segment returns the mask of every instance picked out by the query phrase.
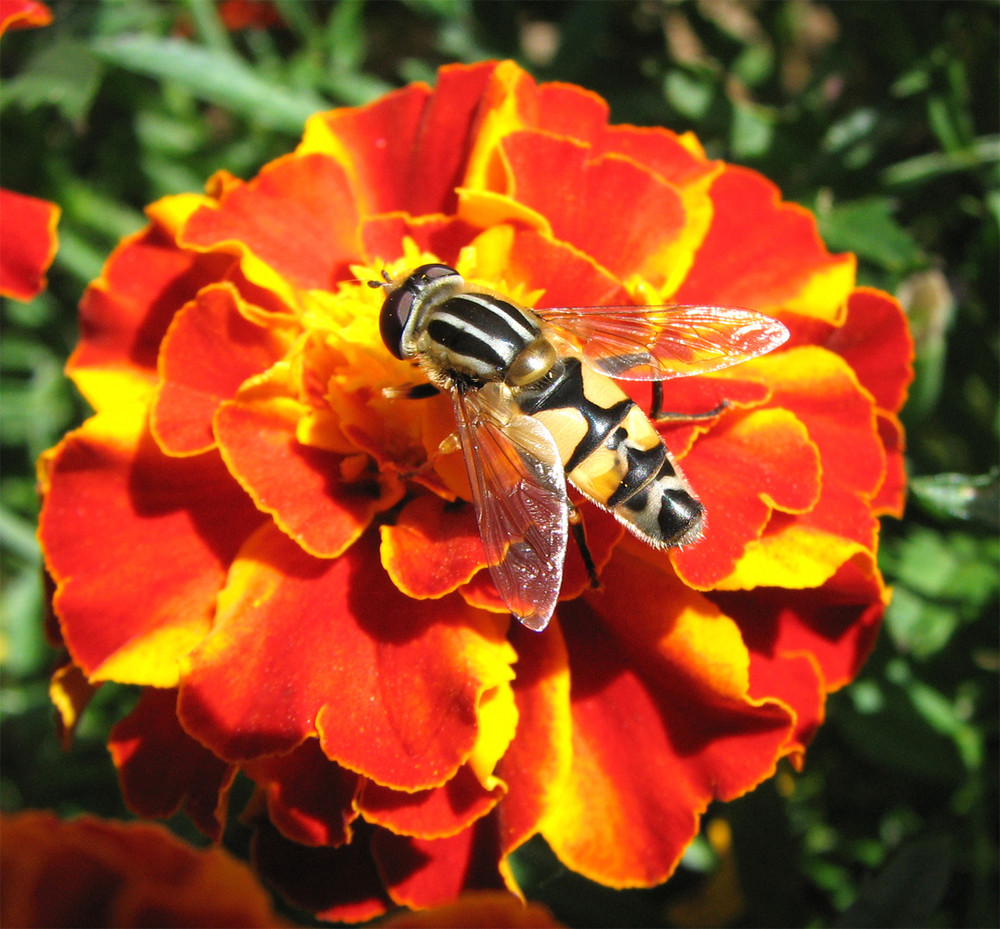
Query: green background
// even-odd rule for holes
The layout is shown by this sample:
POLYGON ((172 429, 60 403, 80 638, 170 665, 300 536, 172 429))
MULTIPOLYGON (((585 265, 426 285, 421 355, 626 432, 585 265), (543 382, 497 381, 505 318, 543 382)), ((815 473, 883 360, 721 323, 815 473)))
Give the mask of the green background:
MULTIPOLYGON (((60 243, 47 292, 29 304, 5 301, 2 310, 2 505, 0 533, 2 579, 1 800, 5 811, 34 807, 126 817, 104 742, 109 728, 136 698, 129 688, 105 687, 86 713, 71 751, 63 753, 54 732, 46 680, 55 657, 43 638, 44 593, 34 525, 37 514, 33 461, 86 413, 61 371, 76 338, 75 304, 119 238, 143 224, 142 206, 163 195, 198 190, 218 167, 249 178, 268 160, 295 147, 305 118, 318 109, 359 104, 413 79, 432 79, 440 63, 511 57, 541 80, 571 80, 601 93, 611 104, 612 120, 695 131, 710 155, 758 169, 779 185, 785 197, 813 209, 830 250, 857 253, 860 281, 896 293, 907 307, 917 345, 917 377, 905 412, 911 493, 906 519, 884 523, 881 563, 895 594, 878 647, 856 683, 833 697, 802 774, 786 771, 739 802, 711 807, 707 820, 725 818, 732 830, 734 855, 725 863, 704 836, 694 843, 674 879, 653 891, 612 892, 565 871, 537 839, 519 854, 516 867, 526 890, 571 925, 997 926, 998 460, 998 7, 996 3, 634 2, 513 2, 454 0, 275 2, 284 23, 267 30, 227 31, 213 2, 53 2, 53 25, 5 34, 0 57, 0 166, 2 186, 61 204, 60 243)), ((234 823, 226 843, 245 852, 246 831, 234 823)), ((191 841, 203 841, 181 819, 169 825, 191 841)))

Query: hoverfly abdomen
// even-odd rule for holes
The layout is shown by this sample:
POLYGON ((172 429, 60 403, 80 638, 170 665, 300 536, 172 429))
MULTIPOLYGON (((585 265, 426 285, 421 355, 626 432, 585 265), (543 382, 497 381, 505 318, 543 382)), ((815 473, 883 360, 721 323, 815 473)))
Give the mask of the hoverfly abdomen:
POLYGON ((659 547, 695 541, 701 534, 703 508, 672 461, 663 441, 647 417, 613 380, 590 369, 575 358, 563 359, 563 374, 540 390, 526 389, 515 396, 520 410, 543 423, 555 438, 569 481, 597 504, 609 510, 632 531, 652 545, 659 547))
POLYGON ((697 541, 701 536, 704 524, 704 507, 693 494, 668 454, 658 474, 650 484, 630 497, 614 510, 619 518, 632 524, 641 536, 661 547, 691 544, 697 541))

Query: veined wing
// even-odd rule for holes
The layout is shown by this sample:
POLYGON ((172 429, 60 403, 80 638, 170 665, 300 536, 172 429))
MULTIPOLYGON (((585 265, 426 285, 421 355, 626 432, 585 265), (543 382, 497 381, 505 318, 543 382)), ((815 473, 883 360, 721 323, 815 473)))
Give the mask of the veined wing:
POLYGON ((513 415, 501 425, 490 384, 479 391, 452 391, 457 424, 479 527, 491 574, 500 594, 512 613, 528 628, 539 631, 546 627, 554 610, 561 585, 568 533, 568 502, 562 463, 552 436, 538 421, 510 410, 513 415))
POLYGON ((767 353, 785 342, 789 334, 783 323, 754 311, 721 306, 674 305, 670 306, 623 306, 543 309, 533 311, 559 336, 577 347, 583 358, 597 370, 614 378, 637 380, 660 380, 715 371, 767 353))

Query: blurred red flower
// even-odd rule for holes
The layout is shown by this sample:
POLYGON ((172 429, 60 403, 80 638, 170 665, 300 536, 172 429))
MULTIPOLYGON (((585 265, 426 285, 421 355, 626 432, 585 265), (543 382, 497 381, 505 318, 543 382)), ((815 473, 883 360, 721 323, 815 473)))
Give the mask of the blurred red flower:
POLYGON ((46 4, 35 0, 0 0, 0 37, 6 30, 11 30, 38 27, 48 25, 52 20, 52 13, 46 4))
POLYGON ((448 902, 465 889, 514 888, 507 856, 539 833, 568 867, 613 887, 649 886, 670 876, 710 800, 736 798, 771 775, 781 757, 797 763, 823 715, 825 695, 854 677, 873 641, 888 595, 875 563, 880 515, 901 512, 904 483, 899 412, 910 376, 911 346, 901 309, 888 294, 855 286, 853 256, 828 254, 810 215, 755 172, 707 159, 693 136, 608 124, 606 103, 574 85, 538 85, 511 62, 443 68, 435 89, 414 84, 365 106, 313 116, 298 150, 269 164, 249 183, 219 172, 202 195, 171 196, 149 207, 149 226, 122 242, 82 301, 82 337, 67 370, 97 412, 39 463, 44 502, 40 537, 57 589, 54 606, 71 660, 52 685, 68 725, 93 687, 106 680, 145 686, 137 708, 115 728, 110 744, 130 807, 145 816, 168 816, 183 806, 209 836, 221 832, 228 789, 239 769, 258 784, 256 866, 324 919, 368 919, 396 903, 418 908, 448 902), (691 414, 730 404, 712 419, 668 424, 661 432, 710 514, 701 543, 660 553, 627 536, 603 510, 581 503, 603 589, 590 590, 579 552, 570 550, 554 622, 540 635, 519 627, 501 607, 484 564, 461 455, 441 455, 415 476, 454 427, 448 397, 413 402, 386 398, 382 390, 413 380, 415 368, 390 356, 378 334, 381 295, 365 282, 436 260, 533 307, 666 302, 745 306, 782 319, 792 336, 782 349, 729 370, 670 382, 668 408, 691 414))
POLYGON ((5 888, 0 898, 0 924, 10 927, 149 926, 274 927, 288 925, 273 912, 268 896, 248 867, 221 848, 198 850, 181 842, 162 826, 144 823, 125 824, 86 816, 63 822, 50 812, 33 811, 1 817, 3 837, 0 853, 5 888))
MULTIPOLYGON (((51 202, 0 188, 0 294, 23 301, 31 300, 46 287, 45 273, 54 258, 57 247, 56 227, 60 214, 59 207, 51 202)), ((0 37, 8 30, 45 26, 51 22, 52 14, 45 4, 31 0, 0 0, 0 37)))

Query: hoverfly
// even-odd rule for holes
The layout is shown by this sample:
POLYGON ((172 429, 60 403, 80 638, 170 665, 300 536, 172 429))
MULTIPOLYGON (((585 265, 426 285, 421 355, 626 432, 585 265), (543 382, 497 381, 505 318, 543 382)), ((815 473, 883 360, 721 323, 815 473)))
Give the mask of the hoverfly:
POLYGON ((567 480, 651 547, 664 548, 697 542, 703 532, 704 510, 649 419, 613 378, 654 381, 714 371, 771 351, 789 337, 783 324, 753 311, 717 306, 621 306, 529 310, 496 293, 468 285, 454 267, 429 263, 398 277, 368 283, 387 290, 380 317, 381 338, 394 357, 417 361, 434 389, 450 392, 479 529, 493 579, 506 606, 528 629, 543 630, 549 622, 558 598, 569 531, 572 524, 593 582, 597 581, 567 489, 567 480))

